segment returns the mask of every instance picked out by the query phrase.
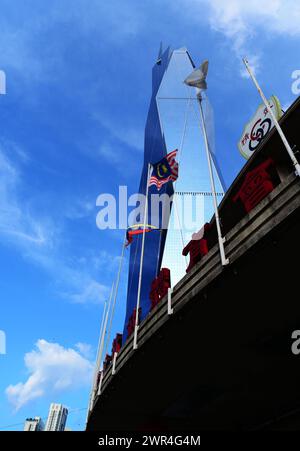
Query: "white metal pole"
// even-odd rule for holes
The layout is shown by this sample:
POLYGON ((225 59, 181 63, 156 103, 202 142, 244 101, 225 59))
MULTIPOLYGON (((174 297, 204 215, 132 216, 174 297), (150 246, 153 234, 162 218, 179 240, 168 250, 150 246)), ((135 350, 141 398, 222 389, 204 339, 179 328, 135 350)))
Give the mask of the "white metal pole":
POLYGON ((134 332, 133 349, 136 350, 138 346, 137 343, 137 336, 139 325, 138 326, 139 310, 140 300, 142 280, 143 263, 144 255, 145 233, 146 223, 148 214, 148 201, 149 183, 151 167, 151 163, 148 163, 147 179, 146 184, 146 195, 145 202, 144 217, 143 224, 142 245, 140 261, 140 266, 139 275, 138 288, 137 299, 136 310, 135 325, 134 332))
POLYGON ((113 360, 112 371, 112 375, 114 375, 116 371, 115 369, 117 356, 119 354, 116 352, 114 352, 113 360))
POLYGON ((216 195, 214 178, 213 173, 211 161, 211 157, 209 149, 207 134, 202 105, 202 98, 200 89, 196 88, 197 90, 197 98, 199 102, 201 120, 204 138, 206 153, 209 172, 211 188, 212 193, 216 224, 218 237, 219 247, 221 259, 221 262, 223 266, 227 265, 229 263, 229 259, 226 258, 224 246, 225 239, 222 235, 221 231, 220 220, 218 210, 217 199, 216 195))
MULTIPOLYGON (((104 347, 105 341, 105 337, 107 333, 107 324, 110 310, 111 306, 112 297, 114 288, 114 284, 113 282, 110 294, 110 296, 107 311, 105 319, 104 327, 102 337, 100 351, 100 363, 102 360, 102 355, 104 347)), ((101 363, 100 364, 101 366, 101 363)))
POLYGON ((91 410, 93 407, 94 401, 98 388, 96 385, 97 375, 98 377, 98 373, 100 370, 102 357, 104 338, 105 334, 109 310, 107 309, 106 313, 105 318, 103 329, 101 337, 99 353, 98 358, 97 368, 97 372, 95 374, 95 379, 93 392, 91 402, 91 410))
POLYGON ((96 386, 97 378, 99 370, 100 362, 100 349, 102 337, 104 323, 105 313, 106 315, 107 299, 104 304, 104 306, 102 316, 101 324, 98 343, 97 354, 95 364, 94 376, 93 381, 90 398, 89 401, 89 406, 88 413, 92 408, 96 391, 96 386))
POLYGON ((300 165, 297 160, 284 134, 282 129, 279 124, 266 98, 255 77, 249 65, 249 63, 246 58, 243 58, 243 61, 249 74, 257 89, 266 107, 274 122, 274 124, 279 134, 288 153, 290 157, 295 168, 296 172, 297 175, 300 176, 300 165))
MULTIPOLYGON (((102 360, 102 355, 104 346, 104 342, 105 338, 107 324, 109 311, 109 305, 108 308, 105 319, 104 328, 101 341, 100 352, 100 364, 99 369, 100 371, 102 360)), ((98 395, 100 394, 101 390, 101 385, 103 377, 103 370, 101 373, 100 380, 98 388, 98 395)), ((110 299, 112 295, 112 291, 111 294, 110 299)), ((113 291, 113 286, 112 289, 113 291)), ((96 389, 97 391, 97 386, 96 389)))
MULTIPOLYGON (((113 282, 112 286, 109 300, 105 317, 101 339, 99 354, 99 364, 98 371, 100 371, 102 359, 102 355, 104 346, 106 332, 108 319, 110 308, 113 291, 114 287, 114 283, 113 282)), ((94 392, 93 397, 93 401, 92 403, 93 405, 95 394, 96 396, 97 388, 96 386, 94 392)), ((99 387, 98 389, 98 394, 99 392, 99 387)))
POLYGON ((125 231, 125 235, 121 253, 121 255, 118 272, 115 288, 114 295, 114 297, 110 319, 106 343, 105 354, 107 350, 109 343, 112 326, 112 322, 113 320, 116 302, 118 291, 121 273, 123 264, 124 254, 126 242, 126 233, 125 231))
POLYGON ((101 390, 103 378, 103 370, 101 373, 99 384, 98 391, 98 395, 99 395, 101 394, 101 390))
POLYGON ((172 288, 168 288, 168 315, 169 315, 173 314, 174 310, 172 307, 172 290, 173 292, 172 288))
POLYGON ((94 401, 97 391, 96 382, 98 373, 100 370, 104 345, 104 343, 106 332, 108 318, 110 309, 111 299, 113 291, 114 284, 113 283, 111 290, 109 301, 108 304, 106 300, 107 307, 104 319, 103 325, 101 325, 101 329, 102 331, 100 335, 101 339, 100 340, 100 346, 98 352, 96 369, 94 378, 95 377, 93 390, 91 402, 91 409, 92 409, 94 401))

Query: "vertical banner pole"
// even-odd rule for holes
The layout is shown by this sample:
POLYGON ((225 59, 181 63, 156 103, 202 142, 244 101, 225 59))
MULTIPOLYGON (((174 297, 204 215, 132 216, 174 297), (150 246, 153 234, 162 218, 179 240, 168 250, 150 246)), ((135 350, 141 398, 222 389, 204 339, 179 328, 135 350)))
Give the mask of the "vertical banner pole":
POLYGON ((101 373, 99 384, 98 391, 98 395, 99 395, 101 394, 101 390, 103 378, 103 370, 101 373))
MULTIPOLYGON (((103 348, 104 350, 104 344, 107 326, 108 318, 109 313, 110 309, 111 302, 113 290, 114 289, 114 285, 113 283, 111 290, 108 306, 105 319, 103 331, 102 333, 101 342, 99 354, 99 363, 100 361, 99 369, 99 371, 101 367, 103 348)), ((95 390, 97 390, 97 387, 95 387, 95 390)), ((99 393, 99 388, 98 390, 98 395, 99 393)))
POLYGON ((168 315, 169 315, 173 314, 172 301, 171 303, 172 299, 172 290, 173 292, 172 288, 168 288, 168 315))
POLYGON ((104 327, 102 335, 100 350, 100 365, 102 360, 102 355, 104 348, 105 341, 105 337, 107 332, 107 326, 108 320, 111 304, 112 297, 114 288, 114 282, 112 285, 109 301, 106 315, 105 320, 104 327))
MULTIPOLYGON (((96 382, 97 384, 98 372, 99 374, 104 345, 104 341, 105 337, 108 318, 111 302, 113 291, 114 293, 114 298, 113 302, 109 328, 109 332, 107 340, 109 340, 109 338, 116 302, 117 295, 119 286, 120 278, 123 263, 126 238, 126 232, 124 240, 122 247, 121 256, 117 278, 116 283, 115 292, 114 289, 114 284, 113 284, 109 300, 109 306, 106 300, 105 302, 102 316, 99 339, 97 353, 93 383, 88 412, 90 412, 93 407, 94 401, 97 391, 96 382)), ((103 373, 101 373, 99 385, 98 390, 99 395, 101 391, 101 385, 103 377, 103 373)), ((115 364, 116 354, 114 357, 114 366, 115 364)))
POLYGON ((111 314, 110 319, 108 330, 106 346, 106 351, 107 353, 107 348, 109 344, 110 336, 112 327, 112 323, 114 315, 115 308, 118 291, 121 273, 123 264, 125 247, 126 247, 126 233, 125 231, 125 235, 121 253, 121 255, 118 272, 116 283, 115 285, 114 298, 112 306, 112 310, 111 314))
POLYGON ((149 183, 151 167, 151 163, 148 163, 147 177, 145 206, 144 213, 142 241, 142 245, 140 262, 140 266, 138 286, 138 288, 136 310, 135 325, 134 332, 133 349, 136 350, 138 346, 137 343, 138 324, 141 289, 142 279, 142 275, 144 255, 145 233, 146 223, 148 214, 148 201, 149 183))
POLYGON ((198 93, 197 94, 197 98, 199 102, 201 120, 204 138, 206 153, 209 172, 211 188, 212 193, 216 224, 218 237, 219 247, 221 259, 221 262, 223 266, 227 265, 229 263, 229 259, 226 258, 225 253, 224 245, 225 239, 222 235, 221 231, 220 220, 218 210, 217 199, 216 195, 214 178, 213 174, 211 161, 211 157, 209 149, 207 134, 203 111, 202 106, 202 98, 200 89, 197 88, 198 93))
POLYGON ((97 351, 97 355, 95 365, 94 375, 92 388, 89 403, 89 407, 88 412, 92 409, 95 395, 97 389, 96 386, 99 369, 100 363, 100 349, 102 337, 104 322, 105 317, 106 313, 107 301, 106 299, 104 306, 102 316, 99 338, 97 351))
POLYGON ((114 352, 113 361, 112 371, 112 375, 116 374, 115 373, 116 360, 117 358, 118 353, 116 352, 114 352))
POLYGON ((295 168, 296 172, 297 175, 300 176, 300 165, 297 160, 284 134, 282 129, 279 124, 269 104, 252 71, 246 58, 243 58, 243 61, 250 76, 260 95, 266 107, 274 122, 274 124, 279 134, 288 153, 290 157, 295 168))

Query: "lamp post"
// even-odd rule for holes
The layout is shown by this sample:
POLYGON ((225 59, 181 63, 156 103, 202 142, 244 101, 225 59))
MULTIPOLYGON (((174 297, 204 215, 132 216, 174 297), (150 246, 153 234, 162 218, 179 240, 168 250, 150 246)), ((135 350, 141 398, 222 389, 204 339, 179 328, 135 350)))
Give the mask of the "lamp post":
POLYGON ((203 112, 202 103, 203 98, 202 95, 202 91, 207 89, 206 77, 208 70, 208 62, 209 61, 205 60, 198 69, 194 70, 184 81, 185 85, 196 88, 197 98, 199 105, 200 111, 201 123, 204 139, 207 160, 213 203, 214 208, 217 231, 219 247, 221 262, 223 266, 227 265, 230 259, 226 258, 224 246, 225 239, 222 235, 217 200, 214 177, 212 167, 211 155, 210 153, 205 120, 203 112))

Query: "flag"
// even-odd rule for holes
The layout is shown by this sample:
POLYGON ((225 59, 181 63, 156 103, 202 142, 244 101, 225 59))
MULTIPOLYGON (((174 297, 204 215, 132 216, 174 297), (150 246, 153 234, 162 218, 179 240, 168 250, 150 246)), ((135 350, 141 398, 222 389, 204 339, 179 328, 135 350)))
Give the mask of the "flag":
POLYGON ((150 232, 154 230, 161 230, 156 227, 151 225, 145 224, 135 224, 135 225, 128 227, 126 234, 127 243, 126 243, 125 247, 127 247, 133 242, 133 238, 136 234, 137 235, 150 232))
POLYGON ((149 186, 156 185, 158 192, 164 184, 170 181, 176 181, 178 177, 178 164, 175 159, 177 153, 177 149, 168 154, 160 161, 154 164, 152 164, 153 168, 151 176, 149 182, 149 186))
POLYGON ((183 82, 189 86, 195 87, 201 89, 207 89, 206 77, 208 72, 208 62, 206 59, 200 66, 199 68, 194 70, 183 82))

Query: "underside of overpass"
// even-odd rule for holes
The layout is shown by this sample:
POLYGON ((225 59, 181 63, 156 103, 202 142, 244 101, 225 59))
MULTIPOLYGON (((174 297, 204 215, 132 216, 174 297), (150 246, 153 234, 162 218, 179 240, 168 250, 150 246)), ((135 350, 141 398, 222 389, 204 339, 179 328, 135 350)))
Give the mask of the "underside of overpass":
POLYGON ((300 301, 298 292, 300 247, 299 235, 300 223, 300 212, 297 211, 242 257, 237 263, 223 271, 219 277, 200 294, 195 296, 178 314, 174 314, 131 358, 105 389, 97 403, 89 421, 89 430, 128 429, 132 430, 217 429, 246 429, 277 426, 279 417, 289 425, 289 414, 294 422, 300 402, 300 358, 291 353, 291 332, 300 328, 300 301))
POLYGON ((115 375, 108 371, 104 376, 102 389, 88 418, 87 430, 107 431, 112 430, 152 431, 205 430, 300 429, 300 357, 291 353, 292 331, 300 329, 299 263, 300 259, 300 180, 289 170, 282 182, 256 207, 226 234, 226 251, 231 263, 227 267, 221 267, 217 245, 174 289, 172 299, 174 314, 168 316, 166 299, 140 324, 138 349, 133 352, 131 336, 119 354, 115 375))

